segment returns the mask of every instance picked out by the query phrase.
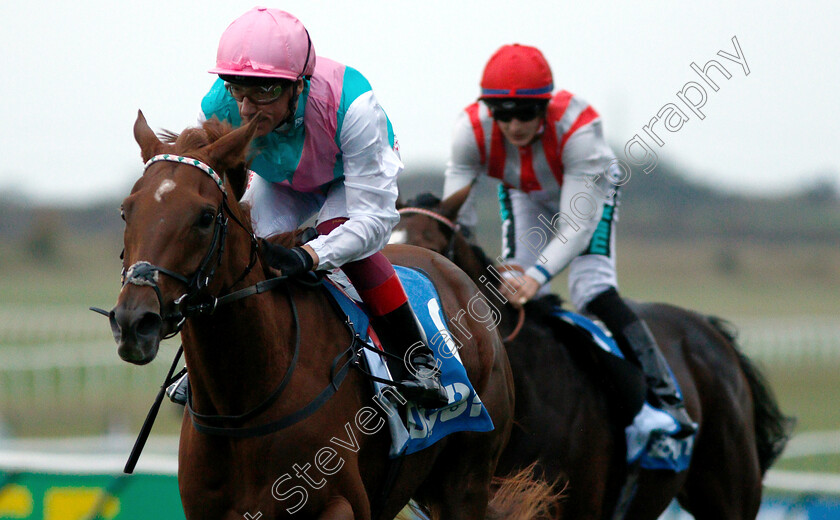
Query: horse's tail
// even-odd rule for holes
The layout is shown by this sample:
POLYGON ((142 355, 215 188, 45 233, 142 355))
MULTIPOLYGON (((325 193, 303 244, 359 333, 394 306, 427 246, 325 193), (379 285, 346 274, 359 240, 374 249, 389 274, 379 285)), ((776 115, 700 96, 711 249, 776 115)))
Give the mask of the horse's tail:
POLYGON ((558 503, 563 497, 563 488, 558 491, 558 482, 550 482, 534 476, 536 463, 533 464, 509 477, 494 477, 494 484, 495 494, 488 505, 487 520, 551 520, 559 518, 558 503))
MULTIPOLYGON (((485 520, 559 520, 559 503, 564 497, 565 486, 560 486, 560 478, 551 483, 535 475, 536 461, 524 469, 508 477, 493 477, 491 491, 492 496, 487 506, 485 520)), ((442 515, 438 505, 432 501, 421 504, 411 501, 395 520, 447 520, 442 515)))
POLYGON ((731 343, 737 355, 741 369, 748 382, 753 398, 755 434, 760 468, 762 475, 772 465, 782 452, 790 437, 796 422, 795 418, 784 415, 781 411, 777 401, 765 378, 754 363, 739 349, 737 342, 737 332, 732 324, 720 318, 712 316, 707 316, 708 322, 731 343))

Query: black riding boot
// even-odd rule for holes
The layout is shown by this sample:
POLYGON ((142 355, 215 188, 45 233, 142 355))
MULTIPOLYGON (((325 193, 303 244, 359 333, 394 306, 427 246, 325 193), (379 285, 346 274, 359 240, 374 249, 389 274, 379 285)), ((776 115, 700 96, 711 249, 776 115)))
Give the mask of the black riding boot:
POLYGON ((625 327, 621 332, 636 355, 645 374, 649 390, 653 393, 663 409, 674 417, 681 429, 674 435, 677 439, 687 437, 696 432, 697 426, 688 415, 671 371, 653 336, 646 323, 640 320, 625 327))
POLYGON ((440 380, 440 372, 432 352, 427 343, 425 335, 409 303, 407 302, 383 316, 374 318, 374 327, 379 335, 395 348, 403 361, 391 366, 398 389, 405 398, 427 409, 440 408, 448 404, 448 396, 440 380))
POLYGON ((617 337, 619 344, 627 356, 628 347, 644 372, 649 392, 664 411, 670 414, 677 422, 680 430, 674 434, 674 438, 685 438, 697 431, 697 425, 688 414, 673 375, 647 324, 643 321, 630 309, 613 288, 598 296, 586 307, 602 320, 617 337))

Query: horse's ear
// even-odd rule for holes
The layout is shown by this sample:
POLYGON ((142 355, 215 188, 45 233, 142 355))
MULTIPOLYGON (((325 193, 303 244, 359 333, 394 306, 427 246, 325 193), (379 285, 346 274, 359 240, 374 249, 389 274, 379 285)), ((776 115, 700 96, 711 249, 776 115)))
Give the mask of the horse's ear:
POLYGON ((456 220, 459 211, 466 200, 473 185, 471 184, 457 191, 441 202, 439 208, 439 212, 445 217, 451 220, 456 220))
POLYGON ((153 130, 149 126, 142 112, 138 109, 138 115, 134 125, 134 137, 141 149, 141 156, 144 163, 162 151, 165 146, 159 139, 153 130))
POLYGON ((245 191, 247 184, 249 173, 249 171, 244 162, 227 170, 225 174, 230 185, 233 191, 233 195, 237 201, 240 201, 245 191))
POLYGON ((208 156, 214 167, 219 171, 226 171, 243 165, 245 161, 245 154, 252 139, 259 123, 265 116, 260 114, 245 125, 240 127, 226 134, 208 146, 204 151, 208 156))

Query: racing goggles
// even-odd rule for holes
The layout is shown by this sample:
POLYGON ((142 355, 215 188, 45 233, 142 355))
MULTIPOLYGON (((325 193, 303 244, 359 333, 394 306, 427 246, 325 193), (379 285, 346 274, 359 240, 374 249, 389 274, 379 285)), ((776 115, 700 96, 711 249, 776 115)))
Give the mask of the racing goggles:
POLYGON ((504 103, 500 105, 493 105, 489 106, 492 117, 497 121, 506 123, 516 119, 522 122, 528 122, 544 115, 546 106, 546 103, 530 103, 524 104, 504 103))
POLYGON ((236 102, 240 103, 247 97, 253 104, 260 105, 264 105, 272 103, 278 100, 284 92, 288 84, 286 83, 279 83, 271 85, 259 86, 246 86, 225 82, 225 87, 236 102))

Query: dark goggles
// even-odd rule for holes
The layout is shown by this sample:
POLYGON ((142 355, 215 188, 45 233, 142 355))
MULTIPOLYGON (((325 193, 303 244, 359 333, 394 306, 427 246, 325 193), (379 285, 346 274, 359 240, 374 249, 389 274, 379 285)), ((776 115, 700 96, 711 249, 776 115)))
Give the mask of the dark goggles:
POLYGON ((502 105, 489 105, 489 107, 492 117, 497 121, 506 123, 516 119, 522 122, 528 122, 544 115, 546 106, 545 104, 541 103, 515 104, 506 103, 502 105))

